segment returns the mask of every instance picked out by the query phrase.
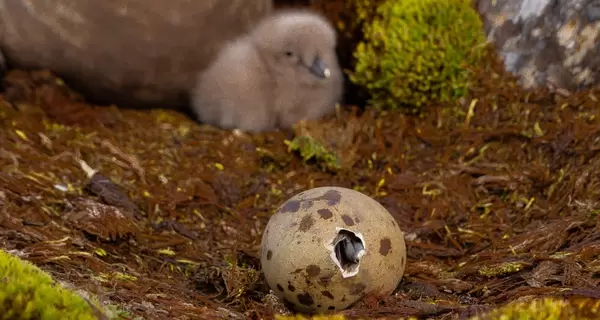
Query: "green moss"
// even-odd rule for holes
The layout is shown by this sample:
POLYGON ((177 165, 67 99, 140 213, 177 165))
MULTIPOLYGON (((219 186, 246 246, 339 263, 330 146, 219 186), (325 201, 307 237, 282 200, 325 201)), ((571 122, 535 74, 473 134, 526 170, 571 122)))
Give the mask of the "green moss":
POLYGON ((34 265, 0 250, 0 306, 1 310, 0 319, 11 319, 65 320, 72 319, 87 320, 98 319, 89 303, 79 295, 55 284, 52 278, 34 265))
POLYGON ((598 312, 600 303, 597 299, 581 298, 568 300, 564 300, 556 298, 545 298, 541 299, 537 299, 527 302, 515 302, 494 310, 484 315, 473 317, 469 320, 524 320, 547 319, 551 320, 568 319, 578 320, 597 319, 600 315, 598 312))
POLYGON ((522 270, 525 266, 520 262, 508 262, 490 266, 484 266, 477 272, 481 275, 488 277, 496 277, 518 272, 522 270))
POLYGON ((321 168, 333 171, 340 169, 340 159, 335 153, 330 151, 326 148, 317 140, 309 136, 301 135, 296 137, 291 141, 284 141, 288 146, 288 151, 291 152, 295 151, 300 153, 300 155, 304 161, 314 160, 321 168))
MULTIPOLYGON (((447 102, 463 96, 467 91, 471 74, 468 67, 477 65, 481 59, 485 46, 485 36, 481 19, 468 0, 385 0, 377 9, 372 21, 363 24, 363 41, 358 44, 354 52, 355 66, 349 77, 353 83, 366 88, 371 98, 371 103, 378 107, 393 109, 403 106, 409 107, 411 111, 418 111, 428 101, 447 102)), ((357 20, 369 15, 358 12, 357 20)), ((357 5, 358 10, 366 10, 366 5, 357 5)), ((359 2, 369 3, 365 0, 353 0, 359 2)))

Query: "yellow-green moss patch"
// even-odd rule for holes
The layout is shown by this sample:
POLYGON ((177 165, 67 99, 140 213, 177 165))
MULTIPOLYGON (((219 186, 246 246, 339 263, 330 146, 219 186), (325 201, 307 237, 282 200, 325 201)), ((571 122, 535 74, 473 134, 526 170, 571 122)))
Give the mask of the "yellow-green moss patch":
POLYGON ((87 301, 80 296, 54 283, 50 276, 32 264, 0 250, 0 274, 2 275, 0 283, 0 305, 2 309, 0 319, 17 319, 56 320, 93 320, 98 319, 93 309, 87 301))
MULTIPOLYGON (((463 96, 467 91, 470 78, 468 67, 476 65, 479 61, 483 52, 485 41, 485 36, 481 19, 468 0, 388 0, 379 5, 374 19, 363 26, 364 40, 359 43, 354 53, 356 64, 350 78, 354 83, 367 89, 371 97, 371 103, 377 106, 392 109, 406 106, 415 111, 429 101, 445 102, 463 96)), ((359 13, 358 17, 364 16, 359 13)))
POLYGON ((317 140, 309 136, 297 136, 291 141, 284 141, 288 146, 288 151, 290 152, 297 151, 305 162, 310 160, 314 160, 324 169, 328 169, 334 171, 340 169, 340 160, 336 154, 328 150, 317 140))
POLYGON ((542 299, 537 299, 527 302, 515 302, 494 310, 484 315, 471 318, 471 320, 492 320, 496 319, 503 320, 533 320, 537 319, 558 320, 564 319, 567 320, 577 320, 598 319, 600 315, 600 301, 595 299, 583 298, 576 298, 568 300, 564 300, 556 298, 546 298, 542 299))

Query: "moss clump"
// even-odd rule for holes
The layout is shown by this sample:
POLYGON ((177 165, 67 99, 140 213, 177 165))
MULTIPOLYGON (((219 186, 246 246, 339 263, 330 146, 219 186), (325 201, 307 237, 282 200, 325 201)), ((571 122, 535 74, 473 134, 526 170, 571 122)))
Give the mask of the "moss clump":
MULTIPOLYGON (((352 82, 367 89, 373 105, 394 110, 400 106, 409 106, 411 111, 418 111, 428 101, 447 102, 462 96, 467 92, 471 73, 469 67, 477 65, 481 59, 485 46, 485 36, 481 19, 468 0, 387 0, 378 6, 372 20, 363 24, 363 39, 354 50, 355 66, 350 78, 352 82)), ((366 15, 359 12, 356 17, 361 18, 366 15)), ((356 8, 368 8, 363 5, 356 8)), ((367 0, 353 0, 363 2, 367 0)))
POLYGON ((544 298, 542 299, 537 299, 527 302, 518 302, 512 303, 483 315, 470 318, 470 320, 527 320, 544 319, 557 320, 561 319, 572 320, 576 320, 598 319, 600 315, 599 311, 600 303, 597 299, 583 298, 576 298, 565 300, 554 298, 544 298))
POLYGON ((519 262, 508 262, 490 266, 484 266, 477 272, 481 275, 488 277, 495 277, 509 274, 518 272, 525 268, 524 264, 519 262))
POLYGON ((334 171, 340 169, 340 159, 335 153, 330 151, 317 140, 309 136, 301 135, 303 136, 297 136, 291 141, 284 141, 288 146, 288 152, 292 152, 294 151, 299 152, 304 162, 307 162, 313 160, 323 169, 334 171))
POLYGON ((50 276, 32 264, 0 250, 0 309, 0 319, 6 320, 11 319, 66 320, 71 319, 86 320, 99 319, 98 312, 85 300, 80 296, 55 284, 50 276))

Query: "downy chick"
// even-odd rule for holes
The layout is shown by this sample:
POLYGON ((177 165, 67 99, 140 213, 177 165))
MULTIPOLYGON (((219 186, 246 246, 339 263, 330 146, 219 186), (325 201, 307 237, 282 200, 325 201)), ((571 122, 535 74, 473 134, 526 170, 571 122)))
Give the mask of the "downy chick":
POLYGON ((209 67, 198 75, 196 86, 191 93, 191 101, 193 110, 201 122, 227 129, 238 129, 249 132, 259 132, 282 128, 286 129, 303 119, 317 119, 333 111, 343 92, 343 77, 335 51, 336 35, 332 26, 325 18, 315 13, 303 10, 283 10, 265 18, 247 35, 240 37, 226 45, 209 67))

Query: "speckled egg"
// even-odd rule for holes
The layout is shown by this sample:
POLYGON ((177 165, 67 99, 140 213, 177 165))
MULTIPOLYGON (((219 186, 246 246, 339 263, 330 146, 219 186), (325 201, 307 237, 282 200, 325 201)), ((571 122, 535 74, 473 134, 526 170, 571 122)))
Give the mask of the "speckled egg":
POLYGON ((397 286, 403 275, 406 263, 406 248, 402 231, 395 220, 387 210, 375 200, 364 194, 350 189, 338 187, 320 187, 301 192, 283 203, 270 219, 263 234, 261 248, 261 264, 267 283, 277 296, 295 307, 297 311, 308 313, 322 313, 344 309, 369 294, 380 295, 391 294, 397 286))

